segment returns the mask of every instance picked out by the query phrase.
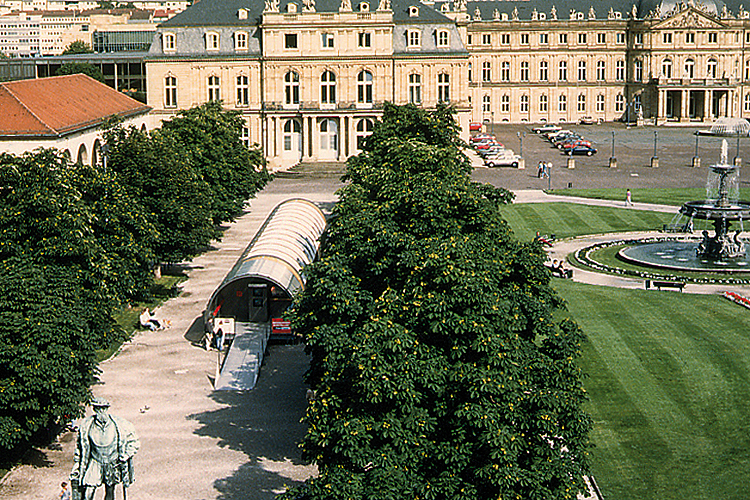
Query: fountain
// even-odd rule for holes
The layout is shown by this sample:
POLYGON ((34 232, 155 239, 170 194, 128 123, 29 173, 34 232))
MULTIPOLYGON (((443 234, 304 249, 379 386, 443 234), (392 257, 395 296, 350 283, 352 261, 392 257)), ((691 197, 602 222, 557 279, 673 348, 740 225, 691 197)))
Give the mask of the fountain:
POLYGON ((641 265, 653 267, 689 271, 709 271, 750 272, 750 261, 745 254, 745 243, 740 237, 743 227, 743 221, 750 220, 750 203, 739 201, 739 165, 731 165, 728 161, 728 144, 723 139, 720 163, 710 166, 706 188, 707 194, 705 200, 687 202, 680 209, 675 219, 682 219, 679 223, 672 222, 669 226, 683 229, 687 232, 692 232, 694 220, 704 221, 708 224, 713 225, 714 235, 710 236, 708 229, 703 229, 701 239, 686 237, 678 238, 666 238, 659 241, 638 244, 621 249, 618 256, 624 260, 641 265), (731 235, 731 222, 739 222, 739 228, 731 235))
POLYGON ((697 255, 713 260, 730 259, 741 257, 745 255, 745 245, 739 236, 742 230, 737 230, 733 236, 729 236, 731 221, 739 221, 741 225, 744 220, 750 219, 750 204, 738 201, 739 189, 739 166, 727 164, 728 149, 726 140, 723 140, 721 162, 710 167, 709 178, 707 182, 707 198, 703 201, 693 201, 685 203, 679 211, 691 220, 696 219, 709 221, 713 223, 715 236, 710 237, 707 230, 702 231, 703 238, 696 250, 697 255))

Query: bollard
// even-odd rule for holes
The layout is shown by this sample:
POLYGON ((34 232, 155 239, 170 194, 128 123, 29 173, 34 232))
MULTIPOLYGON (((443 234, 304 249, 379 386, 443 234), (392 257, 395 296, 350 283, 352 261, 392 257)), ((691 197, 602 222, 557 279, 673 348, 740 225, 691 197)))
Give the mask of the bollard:
POLYGON ((617 166, 617 159, 614 157, 610 157, 609 162, 609 168, 616 168, 617 166))
POLYGON ((517 168, 520 169, 525 169, 525 159, 523 158, 519 158, 517 168))
POLYGON ((567 160, 567 168, 570 169, 574 169, 575 167, 575 159, 571 157, 570 156, 567 160))
POLYGON ((651 167, 654 168, 658 168, 659 166, 659 158, 655 156, 651 158, 651 167))
POLYGON ((701 160, 700 157, 696 156, 695 155, 692 159, 692 167, 695 168, 699 168, 701 164, 701 160))

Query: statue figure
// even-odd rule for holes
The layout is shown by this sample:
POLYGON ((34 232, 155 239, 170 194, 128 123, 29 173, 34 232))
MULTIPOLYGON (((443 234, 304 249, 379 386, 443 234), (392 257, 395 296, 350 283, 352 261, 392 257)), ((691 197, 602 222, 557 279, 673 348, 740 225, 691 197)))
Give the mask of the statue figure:
POLYGON ((531 19, 534 21, 538 20, 539 17, 538 12, 536 8, 534 8, 532 14, 531 19))
POLYGON ((481 21, 481 13, 478 7, 478 5, 475 9, 474 14, 474 20, 479 21, 481 21))
POLYGON ((377 10, 380 11, 387 11, 391 9, 391 5, 390 0, 380 0, 377 10))
POLYGON ((279 0, 265 0, 265 3, 264 12, 279 12, 279 0))
POLYGON ((608 14, 608 19, 610 20, 615 19, 615 15, 614 11, 612 7, 610 7, 608 14))
POLYGON ((570 9, 570 13, 569 18, 571 20, 575 20, 576 18, 576 10, 574 9, 570 9))
POLYGON ((493 20, 498 21, 500 20, 500 14, 498 10, 499 9, 494 9, 493 14, 493 20))
POLYGON ((721 15, 721 19, 726 19, 731 17, 727 7, 725 3, 722 8, 721 15))
POLYGON ((593 20, 596 19, 596 15, 593 6, 591 6, 588 12, 588 18, 589 20, 593 20))
POLYGON ((552 21, 553 20, 557 20, 557 10, 553 3, 550 12, 552 21))
POLYGON ((519 20, 519 13, 517 8, 515 6, 514 9, 512 12, 512 19, 515 21, 519 20))
POLYGON ((119 417, 109 415, 108 410, 110 403, 103 398, 95 398, 91 403, 95 414, 84 419, 79 428, 74 457, 74 466, 70 477, 75 499, 92 500, 97 488, 103 484, 105 488, 104 500, 114 500, 116 485, 121 483, 123 487, 123 498, 126 498, 126 489, 134 481, 133 468, 133 458, 140 446, 139 440, 131 423, 119 417))
POLYGON ((633 4, 631 12, 631 18, 633 19, 637 19, 637 8, 636 4, 633 4))
MULTIPOLYGON (((350 0, 341 0, 340 8, 339 11, 342 12, 350 12, 352 11, 352 7, 351 2, 350 0)), ((307 3, 312 3, 313 7, 313 11, 314 10, 315 0, 303 0, 305 3, 307 9, 307 3)))
POLYGON ((315 12, 315 8, 316 4, 315 5, 315 0, 303 0, 303 12, 315 12))

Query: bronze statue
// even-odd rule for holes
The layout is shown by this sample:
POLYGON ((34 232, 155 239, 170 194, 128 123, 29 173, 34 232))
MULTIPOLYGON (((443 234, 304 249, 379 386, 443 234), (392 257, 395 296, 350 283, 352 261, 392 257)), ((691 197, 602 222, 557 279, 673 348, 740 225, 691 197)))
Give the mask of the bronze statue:
POLYGON ((126 420, 108 413, 109 402, 101 398, 95 398, 91 403, 95 414, 84 419, 79 428, 74 457, 74 466, 70 477, 73 488, 73 500, 92 500, 97 487, 103 484, 105 488, 105 500, 115 500, 115 485, 123 484, 123 498, 126 499, 126 490, 133 481, 133 457, 140 447, 140 443, 132 424, 126 420))

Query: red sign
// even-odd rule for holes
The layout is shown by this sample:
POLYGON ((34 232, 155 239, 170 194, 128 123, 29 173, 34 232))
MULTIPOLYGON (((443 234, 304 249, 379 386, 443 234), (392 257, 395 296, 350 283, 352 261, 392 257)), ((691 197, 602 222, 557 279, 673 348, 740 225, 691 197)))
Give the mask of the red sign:
POLYGON ((291 334, 291 325, 290 321, 285 320, 281 318, 272 318, 272 334, 276 334, 289 335, 291 334))

